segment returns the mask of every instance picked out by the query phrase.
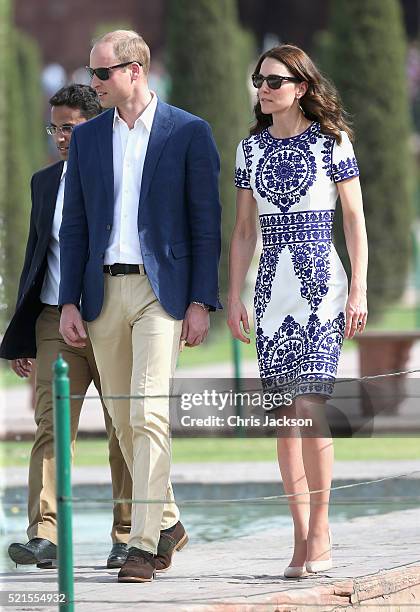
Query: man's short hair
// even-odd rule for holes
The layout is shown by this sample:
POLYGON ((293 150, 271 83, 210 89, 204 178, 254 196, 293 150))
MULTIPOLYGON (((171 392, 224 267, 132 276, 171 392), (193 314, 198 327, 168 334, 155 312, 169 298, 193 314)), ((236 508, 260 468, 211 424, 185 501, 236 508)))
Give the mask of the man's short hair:
POLYGON ((67 106, 74 109, 79 109, 82 116, 87 120, 88 120, 98 115, 102 112, 102 109, 99 98, 95 90, 88 85, 80 84, 72 84, 62 88, 58 91, 50 98, 49 103, 52 106, 67 106))
POLYGON ((140 34, 131 30, 115 30, 104 35, 94 41, 93 46, 100 43, 108 42, 113 44, 113 51, 119 63, 133 61, 137 61, 141 63, 145 75, 148 74, 150 66, 150 49, 140 34))

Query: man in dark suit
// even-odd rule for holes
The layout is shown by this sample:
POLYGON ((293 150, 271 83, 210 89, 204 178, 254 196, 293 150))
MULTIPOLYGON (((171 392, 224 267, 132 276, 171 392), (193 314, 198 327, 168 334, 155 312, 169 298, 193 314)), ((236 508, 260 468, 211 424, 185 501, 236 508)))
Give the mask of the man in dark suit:
POLYGON ((62 307, 60 331, 70 346, 81 346, 86 342, 82 317, 87 321, 105 396, 131 394, 132 400, 111 399, 107 404, 125 458, 133 478, 133 499, 151 500, 156 503, 133 504, 128 558, 119 573, 119 582, 148 582, 154 578, 155 572, 169 567, 173 550, 180 550, 187 542, 187 535, 179 517, 170 481, 169 390, 181 342, 194 347, 202 342, 209 329, 209 311, 221 308, 218 298, 218 266, 220 254, 221 213, 218 190, 219 158, 209 125, 202 119, 160 101, 149 89, 147 79, 150 62, 149 47, 136 32, 121 30, 106 35, 96 42, 91 52, 89 72, 102 105, 110 110, 75 130, 70 149, 63 218, 60 234, 61 254, 61 279, 59 303, 62 307))
MULTIPOLYGON (((39 568, 55 566, 57 537, 52 392, 52 365, 60 351, 70 367, 71 394, 84 396, 92 380, 100 393, 100 381, 91 345, 88 339, 84 348, 74 348, 65 344, 59 332, 58 290, 60 281, 58 236, 61 220, 68 151, 73 128, 98 115, 102 110, 96 92, 86 85, 72 85, 62 89, 51 98, 51 123, 46 130, 53 137, 62 160, 38 172, 32 177, 31 186, 32 206, 29 235, 19 287, 16 311, 1 344, 0 357, 11 360, 12 369, 21 377, 28 377, 32 367, 31 358, 36 357, 36 396, 35 419, 37 427, 30 460, 29 475, 28 510, 29 524, 27 532, 30 541, 25 544, 14 543, 9 546, 9 555, 16 564, 37 564, 39 568)), ((130 499, 132 492, 131 478, 121 452, 116 434, 104 404, 105 424, 109 440, 109 456, 114 498, 130 499)), ((112 534, 113 546, 107 562, 108 567, 120 567, 126 557, 131 518, 131 504, 115 504, 112 534)), ((73 452, 83 400, 71 400, 71 435, 73 452)))

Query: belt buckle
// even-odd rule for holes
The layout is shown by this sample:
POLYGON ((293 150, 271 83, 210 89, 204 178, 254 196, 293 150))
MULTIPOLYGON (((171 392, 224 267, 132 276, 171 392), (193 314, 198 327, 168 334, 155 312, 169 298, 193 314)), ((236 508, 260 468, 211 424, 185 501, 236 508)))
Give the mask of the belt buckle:
POLYGON ((124 276, 124 273, 121 273, 113 274, 112 269, 112 265, 108 265, 109 270, 109 274, 113 277, 117 277, 124 276))

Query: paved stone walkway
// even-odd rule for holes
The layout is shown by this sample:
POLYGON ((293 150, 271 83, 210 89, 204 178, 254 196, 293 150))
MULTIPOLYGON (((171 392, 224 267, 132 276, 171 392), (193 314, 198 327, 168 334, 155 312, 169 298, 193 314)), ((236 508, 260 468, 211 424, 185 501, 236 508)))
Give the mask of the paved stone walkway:
MULTIPOLYGON (((271 530, 267 524, 267 531, 238 539, 197 545, 192 543, 175 556, 173 566, 169 572, 162 574, 151 584, 120 584, 116 582, 117 570, 108 570, 98 564, 98 559, 84 557, 82 563, 75 561, 75 599, 77 612, 101 612, 111 610, 158 612, 188 612, 228 610, 232 612, 303 610, 327 611, 360 603, 390 605, 381 610, 411 610, 420 609, 420 593, 417 586, 420 582, 420 547, 419 512, 418 508, 376 517, 364 517, 351 520, 346 524, 336 525, 333 531, 333 569, 325 573, 292 580, 283 578, 283 570, 290 560, 292 543, 290 529, 271 530), (413 605, 409 608, 404 606, 408 601, 413 605)), ((18 571, 3 574, 2 590, 52 591, 56 589, 57 574, 56 570, 23 572, 18 571)), ((52 610, 57 608, 44 606, 43 610, 52 610)))
MULTIPOLYGON (((151 584, 137 585, 117 584, 116 579, 117 570, 109 570, 99 565, 108 549, 107 542, 101 555, 86 550, 75 558, 75 610, 94 612, 113 610, 156 612, 205 612, 226 610, 234 612, 316 610, 321 612, 369 604, 369 611, 420 610, 420 552, 419 508, 372 516, 364 516, 333 525, 333 550, 334 568, 327 573, 298 580, 283 579, 283 570, 292 555, 292 536, 290 528, 269 529, 244 537, 203 544, 191 542, 185 550, 176 555, 173 568, 151 584)), ((278 483, 280 479, 277 465, 272 463, 213 464, 174 464, 172 480, 180 486, 191 484, 227 484, 278 483)), ((334 484, 378 478, 420 470, 420 461, 377 462, 334 462, 334 484)), ((57 572, 37 570, 24 571, 18 570, 1 574, 2 591, 55 591, 57 587, 57 572)), ((13 426, 18 434, 33 431, 33 416, 25 402, 25 388, 3 395, 2 412, 4 416, 0 437, 13 426)), ((78 468, 73 471, 73 483, 79 485, 109 483, 108 468, 78 468)), ((26 467, 0 471, 3 487, 17 487, 26 486, 27 472, 26 467)), ((82 410, 82 431, 97 431, 102 419, 99 401, 95 409, 82 410)), ((355 376, 357 368, 355 352, 345 363, 347 368, 340 376, 355 376)), ((411 477, 410 490, 415 489, 420 473, 411 477)), ((420 355, 415 351, 410 367, 420 363, 420 355)), ((254 363, 243 376, 255 376, 254 363)), ((195 371, 199 377, 209 377, 208 371, 195 371)), ((44 606, 42 610, 54 610, 58 608, 44 606)), ((41 609, 30 605, 27 610, 41 609)), ((181 376, 193 375, 184 371, 181 376)))
MULTIPOLYGON (((218 484, 241 483, 245 484, 260 483, 281 483, 281 476, 277 462, 236 462, 176 463, 171 466, 171 481, 176 484, 218 484)), ((358 482, 414 472, 411 478, 420 480, 420 441, 419 444, 419 460, 373 461, 335 461, 333 469, 333 481, 354 481, 358 482)), ((72 484, 77 485, 98 485, 110 483, 109 466, 95 467, 77 467, 72 469, 72 484)), ((27 467, 13 467, 11 468, 0 468, 0 487, 25 487, 27 483, 27 467)), ((385 440, 383 444, 392 444, 392 440, 385 440)))

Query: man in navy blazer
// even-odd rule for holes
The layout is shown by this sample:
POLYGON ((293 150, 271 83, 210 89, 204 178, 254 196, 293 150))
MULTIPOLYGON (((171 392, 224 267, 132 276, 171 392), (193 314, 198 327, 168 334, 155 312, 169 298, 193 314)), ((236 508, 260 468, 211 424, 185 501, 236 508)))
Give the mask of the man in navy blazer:
POLYGON ((104 392, 108 396, 132 395, 131 400, 110 399, 107 404, 125 458, 133 477, 133 499, 152 500, 156 503, 133 504, 129 554, 117 577, 120 582, 147 582, 154 578, 155 572, 169 568, 173 552, 182 548, 188 540, 174 500, 170 479, 169 394, 180 345, 197 346, 205 339, 209 328, 209 311, 221 308, 218 296, 218 269, 221 241, 221 213, 218 190, 219 158, 209 125, 202 119, 160 101, 148 87, 147 77, 150 63, 149 47, 136 32, 121 30, 104 35, 91 50, 89 73, 102 104, 108 111, 75 130, 70 150, 62 225, 60 233, 61 253, 60 303, 62 310, 60 329, 66 343, 80 347, 86 342, 82 318, 87 321, 104 392))
MULTIPOLYGON (((73 128, 100 114, 102 109, 95 91, 88 86, 75 84, 61 89, 50 99, 51 111, 51 123, 46 130, 52 137, 62 160, 35 173, 31 181, 31 194, 32 206, 29 232, 15 313, 5 333, 0 349, 0 357, 11 360, 11 366, 19 377, 28 377, 32 368, 31 358, 37 357, 35 419, 37 427, 29 465, 28 500, 28 543, 14 542, 9 547, 9 555, 16 564, 36 564, 45 568, 54 566, 57 554, 57 538, 55 473, 56 469, 53 432, 52 365, 60 352, 70 366, 71 390, 74 395, 84 396, 92 380, 100 393, 100 381, 91 346, 88 339, 84 348, 74 348, 65 344, 59 332, 60 314, 58 310, 59 264, 58 235, 61 219, 68 152, 73 128)), ((114 498, 131 498, 131 478, 121 452, 118 440, 106 409, 103 404, 105 423, 109 439, 109 456, 114 498)), ((114 521, 112 532, 113 546, 107 562, 108 567, 120 567, 125 558, 131 518, 131 509, 128 503, 114 505, 114 521)), ((73 399, 71 403, 71 438, 73 451, 83 399, 73 399)))

